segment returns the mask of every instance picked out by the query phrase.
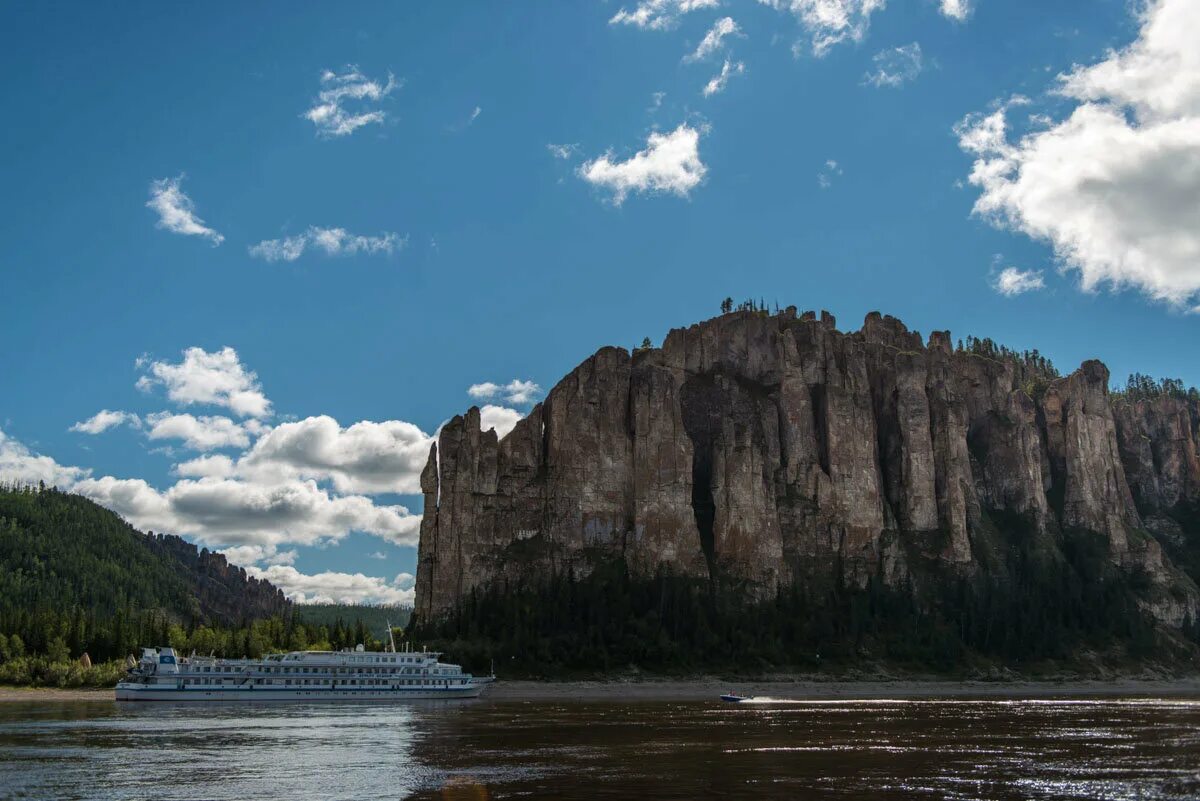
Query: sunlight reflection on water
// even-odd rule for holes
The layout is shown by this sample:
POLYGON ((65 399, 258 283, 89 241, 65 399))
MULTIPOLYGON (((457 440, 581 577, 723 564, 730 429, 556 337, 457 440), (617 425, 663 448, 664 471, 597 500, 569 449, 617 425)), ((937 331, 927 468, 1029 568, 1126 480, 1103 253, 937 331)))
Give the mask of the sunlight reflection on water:
POLYGON ((760 699, 753 703, 687 702, 478 702, 372 706, 117 706, 111 703, 0 704, 0 798, 126 799, 379 798, 501 799, 519 797, 614 798, 778 797, 892 799, 963 798, 1200 799, 1200 701, 1193 699, 871 699, 760 699))

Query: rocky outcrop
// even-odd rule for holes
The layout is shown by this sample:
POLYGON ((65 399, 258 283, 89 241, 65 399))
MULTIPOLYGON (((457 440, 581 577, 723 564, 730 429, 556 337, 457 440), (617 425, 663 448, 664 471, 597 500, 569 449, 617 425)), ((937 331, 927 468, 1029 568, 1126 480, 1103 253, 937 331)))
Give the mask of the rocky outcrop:
POLYGON ((227 626, 236 626, 248 619, 261 619, 289 614, 293 606, 281 591, 267 581, 250 576, 245 569, 228 563, 224 554, 196 546, 178 536, 149 532, 141 536, 149 549, 162 558, 190 589, 196 607, 191 612, 202 618, 227 626))
POLYGON ((1175 625, 1196 612, 1197 587, 1170 564, 1143 525, 1142 513, 1200 497, 1195 409, 1182 402, 1113 403, 1108 392, 1108 370, 1094 361, 1030 396, 1021 364, 953 348, 949 332, 934 332, 926 342, 897 319, 872 312, 858 332, 840 333, 831 314, 779 312, 740 311, 669 333, 661 347, 635 352, 605 347, 570 373, 502 440, 480 429, 477 408, 444 425, 421 479, 425 500, 417 579, 417 614, 428 620, 443 615, 472 590, 498 581, 529 582, 554 571, 588 572, 598 559, 623 558, 633 572, 649 576, 660 570, 713 581, 760 599, 789 584, 863 586, 874 576, 895 587, 994 571, 1015 520, 1045 558, 1061 558, 1061 539, 1077 531, 1102 537, 1113 570, 1149 576, 1146 609, 1175 625))

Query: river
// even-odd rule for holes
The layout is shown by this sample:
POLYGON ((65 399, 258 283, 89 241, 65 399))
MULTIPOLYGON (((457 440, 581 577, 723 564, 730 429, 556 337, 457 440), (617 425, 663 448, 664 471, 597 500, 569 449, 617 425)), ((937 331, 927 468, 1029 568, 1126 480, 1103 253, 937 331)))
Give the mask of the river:
POLYGON ((447 799, 565 798, 1044 799, 1200 799, 1200 700, 1183 698, 830 700, 725 704, 718 702, 486 700, 385 705, 261 705, 239 706, 121 705, 105 701, 0 703, 0 798, 7 799, 447 799))

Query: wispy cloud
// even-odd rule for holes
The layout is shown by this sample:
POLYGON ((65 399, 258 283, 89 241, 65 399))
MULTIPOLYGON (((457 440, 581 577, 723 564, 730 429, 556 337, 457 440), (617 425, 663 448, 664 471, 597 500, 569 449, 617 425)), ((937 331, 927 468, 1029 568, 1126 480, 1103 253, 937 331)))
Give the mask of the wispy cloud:
POLYGON ((823 169, 818 172, 817 178, 818 186, 823 190, 831 187, 835 177, 843 175, 843 169, 836 160, 830 159, 825 162, 823 169))
POLYGON ((147 207, 155 211, 159 217, 157 227, 183 235, 200 236, 211 241, 214 246, 220 245, 224 240, 224 236, 208 226, 196 215, 193 201, 181 190, 181 181, 186 176, 182 174, 174 178, 155 179, 150 185, 150 200, 146 202, 147 207))
POLYGON ((565 160, 569 159, 578 151, 579 145, 575 143, 559 144, 552 144, 547 144, 547 149, 556 159, 565 160))
MULTIPOLYGON (((814 56, 822 57, 834 46, 847 40, 857 42, 861 41, 867 33, 871 15, 885 7, 887 0, 758 0, 763 4, 778 10, 790 12, 810 36, 809 48, 814 56)), ((799 43, 792 49, 797 56, 804 48, 799 43)))
POLYGON ((872 59, 874 69, 863 75, 863 83, 879 88, 897 88, 917 77, 923 69, 924 65, 922 49, 917 41, 910 44, 886 49, 875 54, 872 59))
POLYGON ((472 398, 479 399, 501 398, 509 403, 522 404, 528 404, 533 402, 542 394, 542 388, 535 381, 515 379, 503 385, 492 382, 485 382, 469 386, 468 393, 472 398))
POLYGON ((385 83, 369 79, 360 72, 356 66, 349 65, 342 74, 327 70, 321 74, 321 89, 314 104, 303 116, 315 125, 319 137, 330 138, 345 136, 366 125, 382 123, 386 120, 386 112, 374 106, 400 85, 390 72, 385 83), (349 111, 346 106, 352 103, 360 105, 357 111, 349 111))
POLYGON ((372 255, 390 255, 406 246, 408 239, 393 232, 385 232, 377 236, 354 235, 341 228, 324 228, 312 226, 297 236, 262 241, 248 249, 250 255, 269 262, 284 261, 296 261, 307 249, 314 248, 329 256, 347 256, 359 254, 372 255))
POLYGON ((351 574, 328 571, 315 574, 303 574, 291 565, 275 564, 266 568, 248 567, 247 572, 256 578, 263 579, 280 588, 290 599, 300 604, 316 603, 412 605, 416 597, 413 588, 402 589, 383 578, 367 576, 361 573, 351 574))
POLYGON ((993 288, 1001 294, 1010 297, 1016 296, 1027 292, 1042 289, 1045 285, 1041 271, 1023 271, 1015 267, 1007 267, 1000 272, 992 284, 993 288))
POLYGON ((745 66, 743 62, 732 62, 727 58, 723 64, 721 71, 709 81, 703 88, 702 93, 706 98, 724 91, 730 78, 735 75, 739 75, 744 72, 745 66))
POLYGON ((97 435, 116 426, 128 423, 136 427, 141 425, 141 421, 137 414, 121 411, 114 411, 103 409, 87 420, 78 422, 72 425, 69 430, 75 432, 97 435))
POLYGON ((620 24, 631 25, 643 29, 662 30, 674 27, 683 15, 703 9, 716 8, 719 4, 718 0, 642 0, 630 11, 623 7, 609 20, 610 24, 620 24))
POLYGON ((730 36, 734 36, 741 32, 739 27, 731 17, 723 17, 714 23, 695 50, 684 57, 684 62, 692 62, 705 59, 723 48, 725 39, 730 36))

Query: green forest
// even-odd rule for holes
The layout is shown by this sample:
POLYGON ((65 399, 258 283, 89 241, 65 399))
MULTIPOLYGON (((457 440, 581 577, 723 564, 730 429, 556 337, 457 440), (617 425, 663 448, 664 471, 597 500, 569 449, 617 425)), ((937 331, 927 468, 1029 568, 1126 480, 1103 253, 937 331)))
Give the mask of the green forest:
POLYGON ((0 684, 67 686, 112 686, 123 673, 126 656, 138 654, 141 646, 169 645, 184 651, 231 657, 259 656, 266 652, 290 649, 335 649, 357 645, 380 647, 386 626, 355 607, 322 606, 310 611, 288 604, 272 586, 246 578, 244 572, 177 538, 141 533, 110 511, 82 497, 43 487, 0 486, 0 684))
POLYGON ((1066 669, 1091 670, 1096 659, 1113 668, 1141 666, 1151 659, 1168 666, 1196 670, 1200 627, 1190 620, 1182 633, 1162 631, 1138 606, 1139 585, 1111 569, 1101 537, 1080 530, 1064 536, 1065 558, 1051 560, 1014 546, 991 580, 940 578, 926 585, 927 592, 915 593, 911 584, 888 589, 878 577, 861 589, 833 585, 819 595, 788 587, 766 602, 746 603, 741 588, 660 573, 650 579, 630 576, 622 559, 603 563, 582 579, 569 572, 533 584, 499 585, 471 593, 449 618, 430 624, 414 619, 411 638, 452 655, 477 672, 494 666, 501 675, 535 677, 590 676, 637 670, 676 675, 712 670, 745 676, 781 672, 845 672, 875 665, 894 670, 961 676, 1006 667, 1032 675, 1066 669), (1093 655, 1092 664, 1080 662, 1083 655, 1093 655))

